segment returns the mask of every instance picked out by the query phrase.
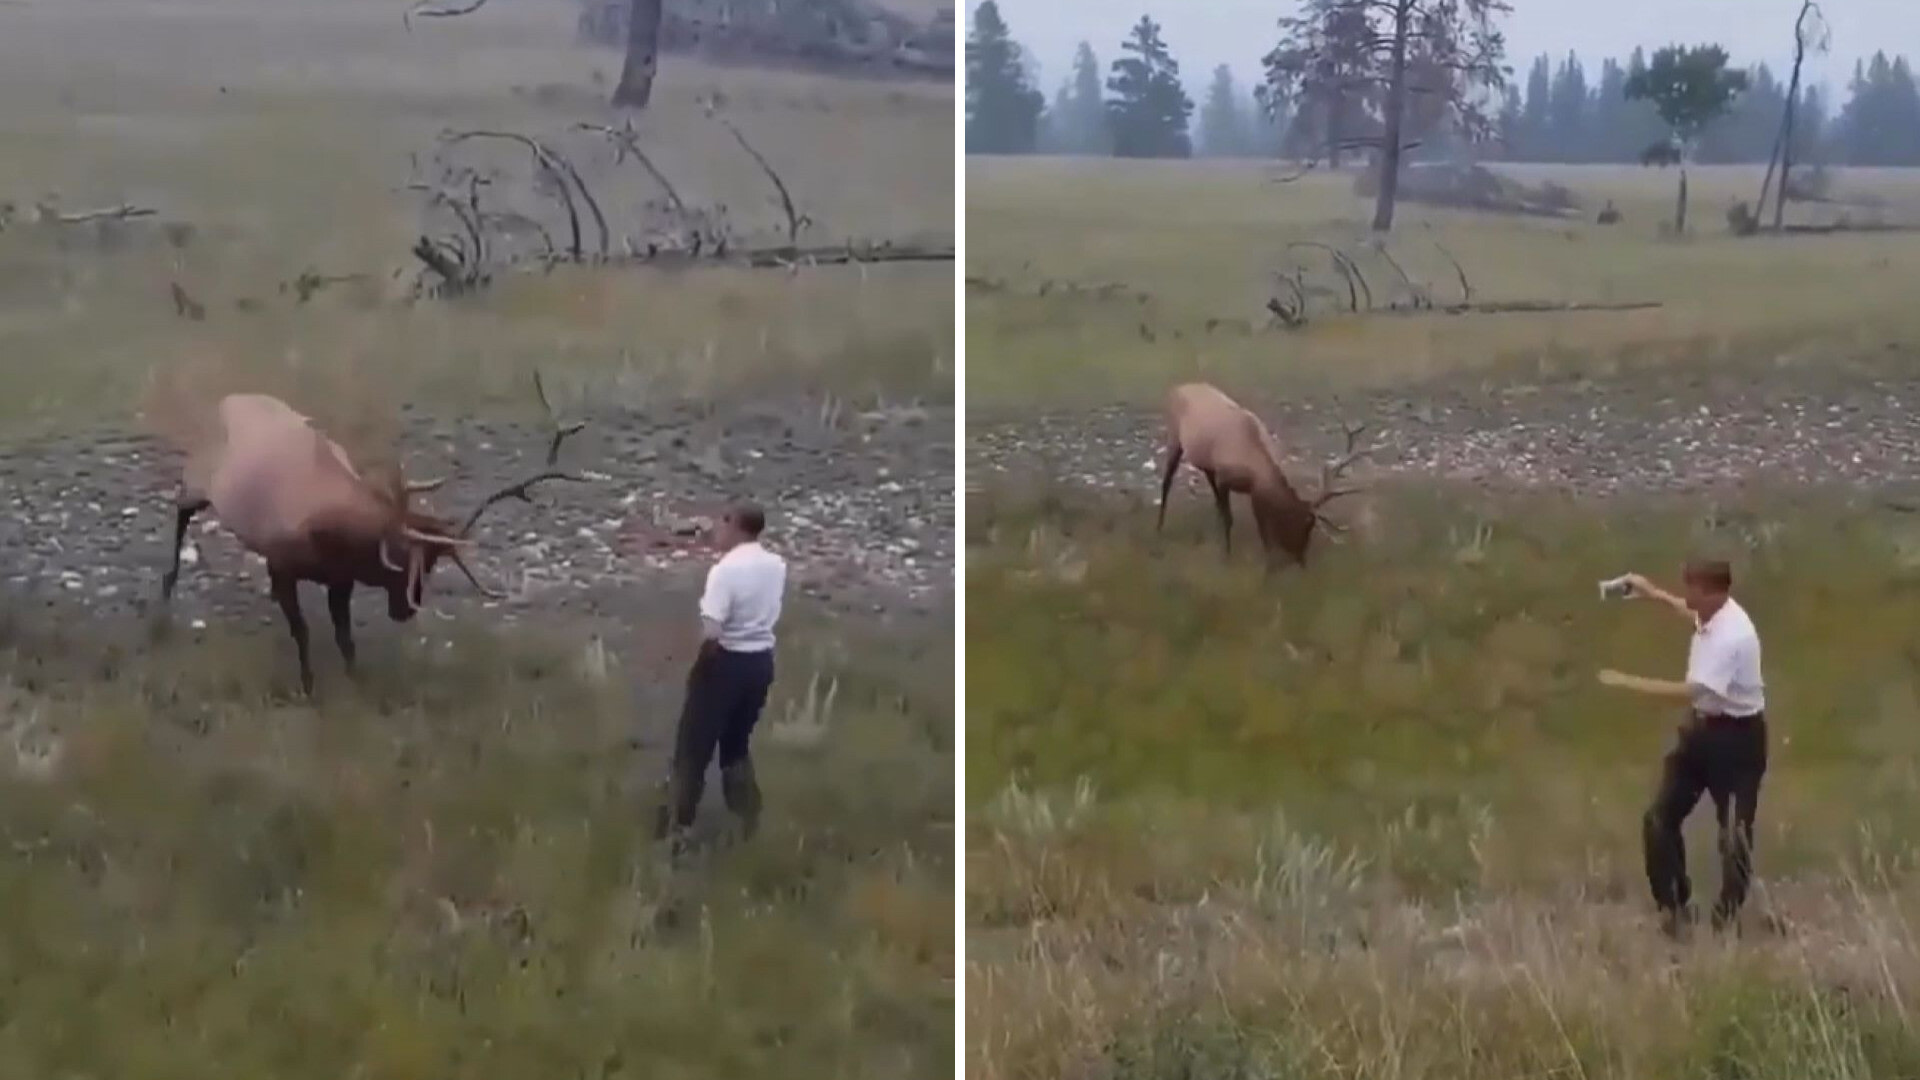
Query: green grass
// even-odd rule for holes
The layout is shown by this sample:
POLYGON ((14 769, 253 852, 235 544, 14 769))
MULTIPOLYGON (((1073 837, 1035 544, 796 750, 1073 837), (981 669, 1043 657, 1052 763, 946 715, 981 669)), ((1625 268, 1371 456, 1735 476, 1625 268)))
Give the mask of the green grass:
MULTIPOLYGON (((1920 694, 1920 526, 1829 492, 1779 492, 1716 505, 1655 500, 1602 503, 1389 487, 1375 493, 1355 543, 1321 552, 1311 572, 1264 580, 1250 555, 1224 566, 1205 514, 1176 514, 1161 538, 1145 501, 1066 490, 982 492, 968 507, 968 1038, 975 1076, 1507 1076, 1910 1076, 1920 1057, 1909 1004, 1920 989, 1920 955, 1908 921, 1918 913, 1920 694), (1641 816, 1678 717, 1673 708, 1598 686, 1598 667, 1677 677, 1688 632, 1665 608, 1598 600, 1594 581, 1630 569, 1669 579, 1689 552, 1725 553, 1765 640, 1773 757, 1759 812, 1756 897, 1743 943, 1701 941, 1671 955, 1653 928, 1638 849, 1641 816)), ((1710 813, 1703 805, 1688 834, 1697 889, 1716 888, 1710 813)))
MULTIPOLYGON (((1625 312, 1358 318, 1319 317, 1304 331, 1264 330, 1274 273, 1301 263, 1321 286, 1335 283, 1321 254, 1287 251, 1294 241, 1329 243, 1354 253, 1382 304, 1399 286, 1386 260, 1365 251, 1372 204, 1350 193, 1351 176, 1314 175, 1284 186, 1268 182, 1282 167, 1248 162, 1118 162, 1057 159, 968 160, 968 275, 992 284, 968 289, 969 403, 986 410, 1154 400, 1169 382, 1188 376, 1301 388, 1397 385, 1467 371, 1612 371, 1628 365, 1699 361, 1839 363, 1869 356, 1920 333, 1905 282, 1920 270, 1920 246, 1901 234, 1739 239, 1726 234, 1723 211, 1735 198, 1753 200, 1761 181, 1759 168, 1721 167, 1692 169, 1692 231, 1685 241, 1662 238, 1656 223, 1672 214, 1673 172, 1607 167, 1498 167, 1524 179, 1561 181, 1583 197, 1586 216, 1569 222, 1453 212, 1405 203, 1390 239, 1392 256, 1443 304, 1461 299, 1455 272, 1439 244, 1460 261, 1479 300, 1662 301, 1662 309, 1625 312), (1601 228, 1591 216, 1610 197, 1626 214, 1625 225, 1601 228), (1121 286, 1106 299, 1087 290, 1121 286)), ((1882 198, 1884 219, 1920 223, 1920 171, 1840 170, 1836 191, 1882 198)))
POLYGON ((948 1076, 952 1051, 951 671, 944 636, 862 644, 815 621, 793 635, 756 749, 769 809, 761 836, 670 874, 648 836, 661 762, 625 746, 640 725, 664 731, 660 717, 641 716, 575 637, 465 633, 444 649, 369 641, 362 686, 328 674, 317 710, 287 701, 288 644, 274 634, 179 639, 155 649, 110 647, 10 617, 0 635, 0 712, 13 752, 0 765, 0 889, 10 908, 0 947, 0 1053, 20 1076, 553 1076, 948 1076), (802 724, 810 679, 839 684, 822 732, 802 724), (656 922, 670 904, 678 925, 656 922))

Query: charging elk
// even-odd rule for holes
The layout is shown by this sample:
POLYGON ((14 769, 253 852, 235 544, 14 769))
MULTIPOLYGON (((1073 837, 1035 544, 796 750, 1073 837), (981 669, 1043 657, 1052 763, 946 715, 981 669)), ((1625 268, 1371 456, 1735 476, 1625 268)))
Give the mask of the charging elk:
POLYGON ((497 599, 504 595, 481 584, 462 557, 473 529, 486 509, 510 497, 530 502, 530 487, 548 480, 586 481, 555 468, 562 443, 586 423, 559 424, 536 372, 534 389, 554 428, 544 470, 486 497, 461 524, 414 508, 411 497, 438 489, 448 478, 407 483, 396 465, 389 484, 366 479, 339 445, 282 400, 263 394, 231 394, 218 402, 219 439, 190 452, 178 494, 171 563, 162 580, 162 606, 169 604, 178 580, 182 542, 191 519, 209 508, 246 548, 266 560, 272 596, 283 613, 297 650, 303 692, 314 692, 308 631, 296 588, 302 580, 325 586, 336 643, 351 676, 355 663, 350 600, 357 585, 384 590, 390 619, 407 622, 424 606, 426 582, 441 557, 448 558, 483 595, 497 599))
POLYGON ((1302 497, 1291 484, 1275 457, 1273 436, 1257 417, 1214 386, 1203 382, 1173 387, 1166 398, 1166 440, 1157 529, 1164 529, 1167 501, 1177 472, 1183 461, 1205 476, 1212 491, 1221 528, 1224 553, 1231 555, 1232 513, 1228 497, 1235 493, 1247 495, 1270 572, 1283 555, 1304 568, 1316 528, 1335 535, 1345 530, 1321 513, 1330 502, 1360 490, 1335 486, 1355 463, 1368 454, 1355 446, 1364 426, 1345 427, 1346 447, 1344 457, 1324 467, 1319 492, 1311 501, 1302 497))

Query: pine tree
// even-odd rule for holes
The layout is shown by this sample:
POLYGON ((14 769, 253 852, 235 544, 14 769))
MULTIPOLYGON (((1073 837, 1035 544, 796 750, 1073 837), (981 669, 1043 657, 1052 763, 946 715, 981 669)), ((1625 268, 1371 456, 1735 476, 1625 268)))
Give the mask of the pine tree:
POLYGON ((1199 153, 1211 157, 1239 157, 1248 154, 1248 129, 1241 111, 1241 97, 1229 66, 1221 63, 1214 71, 1206 99, 1200 108, 1198 116, 1199 153))
POLYGON ((1553 143, 1559 152, 1555 160, 1571 162, 1591 161, 1590 135, 1587 130, 1588 88, 1584 69, 1576 55, 1570 52, 1554 76, 1549 101, 1549 118, 1553 131, 1553 143))
POLYGON ((1882 51, 1862 66, 1857 64, 1847 104, 1843 107, 1839 121, 1840 141, 1848 165, 1892 166, 1920 164, 1920 93, 1906 58, 1891 59, 1882 51))
POLYGON ((1181 85, 1178 66, 1161 36, 1161 27, 1148 16, 1142 16, 1121 48, 1130 55, 1114 62, 1108 82, 1107 112, 1115 154, 1122 157, 1191 157, 1189 122, 1194 107, 1181 85))
POLYGON ((1605 162, 1631 161, 1639 147, 1634 145, 1625 127, 1628 103, 1625 98, 1624 89, 1627 78, 1626 71, 1617 60, 1609 59, 1603 63, 1599 82, 1594 91, 1590 111, 1590 136, 1593 152, 1593 160, 1605 162))
POLYGON ((1083 41, 1077 46, 1071 79, 1061 89, 1055 108, 1058 119, 1054 122, 1060 134, 1060 152, 1077 155, 1106 156, 1111 153, 1111 140, 1105 108, 1099 62, 1091 46, 1083 41))
POLYGON ((1558 145, 1551 132, 1550 105, 1552 76, 1549 58, 1543 54, 1536 59, 1530 70, 1520 118, 1520 137, 1517 155, 1519 160, 1534 161, 1556 161, 1561 159, 1558 145))
POLYGON ((995 0, 985 0, 975 12, 973 32, 966 43, 966 146, 968 154, 1028 154, 1036 148, 1045 97, 1032 87, 1020 47, 1013 41, 995 0))

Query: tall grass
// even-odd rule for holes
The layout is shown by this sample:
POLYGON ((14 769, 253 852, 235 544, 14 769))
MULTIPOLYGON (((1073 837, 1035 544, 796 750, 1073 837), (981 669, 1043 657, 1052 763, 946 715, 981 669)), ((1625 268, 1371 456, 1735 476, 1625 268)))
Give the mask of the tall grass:
MULTIPOLYGON (((1843 493, 1762 493, 1713 504, 1653 500, 1604 503, 1394 488, 1376 493, 1356 544, 1317 552, 1313 569, 1264 581, 1249 555, 1223 566, 1209 513, 1174 511, 1165 537, 1153 536, 1153 509, 1135 497, 988 489, 969 506, 968 745, 969 1048, 976 1077, 1911 1076, 1920 1059, 1910 1011, 1920 980, 1911 920, 1920 909, 1913 835, 1920 798, 1920 659, 1908 645, 1920 631, 1920 531, 1843 493), (1683 662, 1687 628, 1661 607, 1598 600, 1595 581, 1629 569, 1667 578, 1691 552, 1725 553, 1764 638, 1774 756, 1758 813, 1758 890, 1739 938, 1670 946, 1656 931, 1640 865, 1639 822, 1678 717, 1672 708, 1597 686, 1600 666, 1671 677, 1683 662)), ((1697 892, 1715 889, 1711 812, 1703 806, 1688 832, 1697 892)))
POLYGON ((669 718, 635 713, 618 672, 569 636, 463 634, 435 646, 368 642, 363 683, 327 682, 318 709, 287 701, 285 641, 222 635, 131 650, 10 620, 0 645, 0 838, 0 890, 9 908, 0 940, 0 1046, 10 1073, 46 1076, 945 1076, 951 1064, 951 677, 940 641, 877 642, 842 660, 845 635, 799 634, 788 649, 757 751, 769 811, 762 833, 744 847, 715 847, 676 871, 656 857, 649 835, 669 718), (833 702, 803 739, 782 738, 813 674, 838 682, 833 702), (628 746, 642 729, 656 735, 644 752, 628 746))

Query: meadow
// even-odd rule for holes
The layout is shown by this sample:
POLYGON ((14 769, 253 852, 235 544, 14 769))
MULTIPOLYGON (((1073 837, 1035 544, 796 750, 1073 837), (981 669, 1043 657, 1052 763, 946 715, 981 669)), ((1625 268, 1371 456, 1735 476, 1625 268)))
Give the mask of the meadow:
MULTIPOLYGON (((1244 162, 1127 163, 969 159, 968 169, 968 319, 970 411, 1154 401, 1169 377, 1195 375, 1301 390, 1402 386, 1434 378, 1489 373, 1502 377, 1609 373, 1677 360, 1725 364, 1851 361, 1920 334, 1906 284, 1920 266, 1920 244, 1899 233, 1739 238, 1729 235, 1721 213, 1734 201, 1756 198, 1761 170, 1733 166, 1692 168, 1690 230, 1685 241, 1662 238, 1659 223, 1672 216, 1673 171, 1616 167, 1498 166, 1500 172, 1529 183, 1560 182, 1582 199, 1582 217, 1566 220, 1485 215, 1403 203, 1388 248, 1410 277, 1443 304, 1461 299, 1452 257, 1467 274, 1477 300, 1580 302, 1659 301, 1662 307, 1635 311, 1436 318, 1322 319, 1301 333, 1268 332, 1275 273, 1303 265, 1320 285, 1336 284, 1321 253, 1288 249, 1298 241, 1330 244, 1357 257, 1384 306, 1398 277, 1369 252, 1371 203, 1352 194, 1352 175, 1311 174, 1287 184, 1293 166, 1244 162), (1618 226, 1597 226, 1592 219, 1608 199, 1625 215, 1618 226)), ((1838 170, 1835 193, 1879 201, 1883 221, 1920 223, 1920 180, 1896 170, 1838 170)), ((1835 209, 1795 207, 1799 220, 1833 220, 1835 209)))
MULTIPOLYGON (((1920 247, 1902 236, 1725 237, 1709 200, 1757 191, 1758 171, 1696 170, 1693 237, 1659 235, 1672 177, 1626 170, 1513 169, 1619 205, 1628 221, 1613 228, 1403 206, 1394 251, 1441 239, 1488 299, 1659 299, 1664 308, 1619 313, 1317 317, 1305 329, 1223 332, 1218 322, 1259 311, 1267 261, 1297 238, 1361 247, 1366 207, 1335 177, 1273 187, 1255 164, 1088 166, 1057 161, 970 163, 970 251, 968 316, 967 1036, 972 1077, 1853 1077, 1913 1075, 1919 1068, 1916 825, 1920 658, 1914 652, 1920 535, 1895 482, 1913 478, 1886 445, 1908 431, 1855 408, 1872 386, 1906 410, 1916 324, 1896 285, 1920 247), (1758 819, 1756 891, 1737 934, 1672 942, 1659 934, 1640 861, 1641 820, 1680 715, 1672 708, 1598 685, 1602 666, 1668 678, 1684 656, 1687 629, 1662 607, 1598 599, 1595 581, 1630 569, 1670 581, 1688 554, 1727 556, 1765 642, 1773 754, 1758 819), (1211 378, 1267 416, 1313 421, 1275 429, 1309 489, 1331 410, 1367 412, 1386 453, 1346 512, 1348 543, 1317 547, 1310 567, 1262 579, 1245 513, 1228 561, 1204 497, 1178 484, 1164 535, 1154 532, 1157 395, 1176 378, 1211 378), (1772 445, 1816 439, 1794 483, 1767 474, 1772 445), (1773 430, 1762 402, 1804 398, 1812 434, 1773 430), (1602 413, 1647 415, 1634 446, 1607 446, 1602 413), (1464 445, 1485 449, 1483 472, 1457 476, 1432 464, 1464 445), (1098 298, 1068 282, 1124 282, 1147 298, 1098 298), (1689 456, 1744 464, 1738 475, 1688 476, 1689 456), (1714 423, 1737 412, 1750 421, 1736 447, 1714 423)), ((1686 830, 1696 896, 1718 888, 1712 812, 1704 802, 1686 830)), ((1920 196, 1920 178, 1840 175, 1839 184, 1877 185, 1891 210, 1920 196)))
MULTIPOLYGON (((895 582, 857 577, 824 600, 809 544, 875 532, 849 511, 888 513, 863 446, 886 444, 900 479, 952 469, 915 429, 875 435, 873 411, 952 417, 952 266, 650 269, 632 265, 503 268, 484 292, 452 299, 413 296, 413 241, 436 224, 410 185, 444 129, 515 130, 566 145, 622 230, 638 228, 658 190, 577 123, 620 124, 604 103, 620 57, 574 43, 573 5, 555 0, 402 27, 400 3, 89 0, 0 8, 0 350, 0 561, 0 888, 10 912, 0 946, 0 1052, 9 1074, 84 1076, 948 1076, 953 1053, 951 621, 908 614, 895 582), (396 631, 369 601, 359 614, 362 677, 346 680, 309 595, 321 693, 298 697, 288 642, 253 564, 209 533, 164 636, 139 615, 165 559, 166 463, 145 439, 166 433, 175 403, 242 386, 285 394, 356 451, 431 450, 463 503, 485 467, 514 467, 537 369, 564 412, 593 419, 575 464, 617 477, 615 493, 561 489, 503 515, 482 556, 561 577, 497 606, 446 587, 428 618, 396 631), (751 845, 710 844, 677 870, 658 858, 649 834, 684 669, 690 575, 634 555, 613 526, 663 521, 664 502, 738 492, 763 498, 796 570, 778 678, 756 746, 768 817, 751 845), (124 222, 54 224, 40 218, 128 204, 156 211, 124 222), (300 298, 302 274, 348 279, 300 298), (765 416, 807 417, 784 441, 765 416), (177 283, 202 311, 184 318, 169 290, 177 283), (826 509, 786 499, 791 487, 817 491, 826 509)), ((951 89, 699 64, 669 56, 638 137, 690 204, 726 204, 744 244, 782 229, 766 179, 702 103, 710 96, 780 171, 813 224, 803 242, 950 240, 952 230, 951 89)), ((937 515, 933 487, 889 512, 937 515)), ((701 817, 710 835, 723 816, 716 793, 701 817)))

